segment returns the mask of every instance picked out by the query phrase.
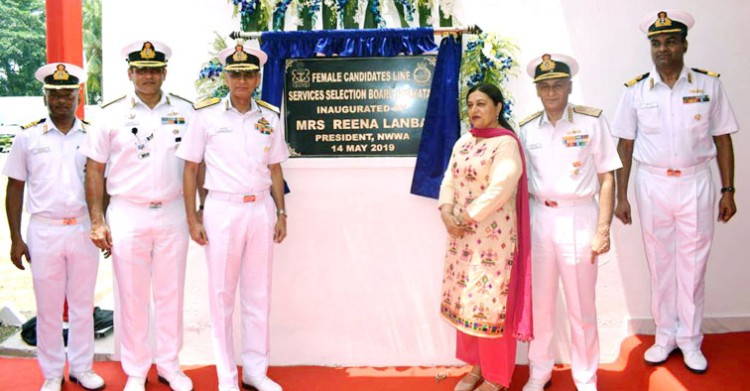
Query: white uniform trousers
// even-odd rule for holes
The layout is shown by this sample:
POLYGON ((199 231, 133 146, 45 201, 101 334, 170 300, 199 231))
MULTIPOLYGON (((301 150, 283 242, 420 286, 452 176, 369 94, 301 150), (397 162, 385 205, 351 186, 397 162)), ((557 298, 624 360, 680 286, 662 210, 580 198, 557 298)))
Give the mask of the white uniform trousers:
POLYGON ((64 225, 62 220, 54 220, 31 216, 27 233, 27 242, 31 258, 31 269, 37 308, 37 357, 44 377, 48 379, 63 376, 66 354, 62 335, 63 323, 63 304, 66 296, 68 300, 69 329, 67 355, 71 371, 82 372, 91 370, 94 350, 93 309, 95 287, 99 260, 98 251, 89 238, 90 224, 87 216, 80 216, 75 224, 64 225))
POLYGON ((678 346, 684 350, 694 350, 700 348, 703 336, 700 330, 704 311, 704 278, 714 230, 714 221, 718 212, 715 207, 715 189, 710 168, 705 164, 693 172, 683 169, 681 176, 666 176, 666 170, 639 165, 635 179, 635 188, 645 250, 651 276, 652 312, 656 326, 656 344, 666 347, 678 346))
POLYGON ((599 349, 595 300, 595 289, 598 269, 596 264, 591 264, 591 242, 598 223, 598 204, 592 198, 558 203, 557 207, 549 207, 538 201, 531 201, 532 222, 532 286, 534 338, 529 344, 530 377, 544 379, 550 377, 554 362, 552 345, 559 280, 561 279, 570 326, 571 342, 571 366, 573 378, 578 388, 583 389, 596 384, 596 375, 599 359, 599 349))
POLYGON ((245 376, 265 376, 269 361, 269 327, 268 323, 270 302, 273 241, 273 233, 276 220, 275 207, 270 194, 257 195, 254 202, 241 203, 236 200, 220 199, 209 190, 204 212, 204 225, 208 238, 208 243, 205 247, 209 282, 209 301, 212 324, 214 352, 217 364, 219 386, 235 386, 239 383, 235 356, 232 321, 237 285, 239 280, 242 335, 241 361, 245 376))
POLYGON ((161 373, 171 374, 180 369, 178 357, 183 341, 183 313, 185 270, 189 236, 182 197, 168 202, 151 204, 135 203, 113 197, 108 208, 107 217, 113 240, 112 254, 113 266, 117 287, 119 316, 114 317, 119 322, 115 326, 118 331, 121 363, 124 371, 128 376, 145 377, 153 361, 161 373), (155 346, 152 355, 148 339, 150 307, 153 295, 155 346))

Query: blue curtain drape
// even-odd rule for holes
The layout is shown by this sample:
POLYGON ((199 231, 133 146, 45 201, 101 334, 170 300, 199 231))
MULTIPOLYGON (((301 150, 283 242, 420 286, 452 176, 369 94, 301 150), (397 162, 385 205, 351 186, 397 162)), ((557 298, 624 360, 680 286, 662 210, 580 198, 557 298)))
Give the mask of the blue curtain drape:
POLYGON ((432 81, 431 89, 411 189, 412 194, 434 198, 438 198, 440 185, 451 155, 453 146, 460 134, 459 105, 459 74, 461 58, 461 45, 452 35, 442 40, 432 81))
POLYGON ((281 106, 285 76, 284 64, 287 59, 300 58, 311 58, 319 56, 363 57, 389 57, 401 54, 416 55, 435 50, 437 46, 434 40, 433 28, 412 28, 408 29, 379 29, 270 32, 261 33, 261 49, 269 56, 264 68, 262 94, 262 100, 277 106, 281 106))

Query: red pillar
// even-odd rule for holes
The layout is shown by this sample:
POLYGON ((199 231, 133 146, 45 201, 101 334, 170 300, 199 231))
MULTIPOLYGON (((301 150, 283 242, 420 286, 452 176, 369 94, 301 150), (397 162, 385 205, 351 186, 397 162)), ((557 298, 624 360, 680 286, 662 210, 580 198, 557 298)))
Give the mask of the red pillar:
MULTIPOLYGON (((46 20, 47 28, 46 35, 47 59, 48 63, 57 61, 69 63, 83 67, 82 13, 82 0, 46 0, 46 20)), ((85 95, 82 90, 76 114, 79 118, 84 118, 84 109, 85 95)), ((67 322, 68 314, 67 301, 64 302, 63 319, 67 322)))
MULTIPOLYGON (((53 62, 59 61, 69 63, 83 67, 82 13, 82 0, 46 0, 46 14, 47 32, 46 36, 47 48, 47 62, 53 62)), ((82 94, 79 106, 77 110, 77 115, 82 118, 84 113, 83 106, 85 99, 82 88, 82 94)))

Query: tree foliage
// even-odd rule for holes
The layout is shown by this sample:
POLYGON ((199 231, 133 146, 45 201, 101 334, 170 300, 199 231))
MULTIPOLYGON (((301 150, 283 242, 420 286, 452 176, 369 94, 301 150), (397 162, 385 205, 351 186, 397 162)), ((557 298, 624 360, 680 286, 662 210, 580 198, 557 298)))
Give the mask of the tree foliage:
POLYGON ((39 83, 34 76, 35 71, 46 62, 46 37, 45 4, 43 0, 0 0, 0 96, 32 96, 41 94, 39 83))
POLYGON ((82 5, 83 43, 84 55, 88 76, 88 80, 86 84, 87 104, 96 104, 101 103, 102 95, 102 53, 101 30, 101 0, 83 0, 82 5))

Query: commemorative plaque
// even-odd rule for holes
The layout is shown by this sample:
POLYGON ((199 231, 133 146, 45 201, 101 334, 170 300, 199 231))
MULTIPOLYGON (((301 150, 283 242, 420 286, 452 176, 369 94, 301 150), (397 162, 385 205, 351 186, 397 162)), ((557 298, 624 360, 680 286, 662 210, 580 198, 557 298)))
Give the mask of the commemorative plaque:
POLYGON ((286 137, 293 157, 355 157, 378 156, 415 156, 418 151, 435 63, 435 56, 400 56, 396 57, 362 58, 289 59, 286 64, 284 105, 286 116, 286 137))

